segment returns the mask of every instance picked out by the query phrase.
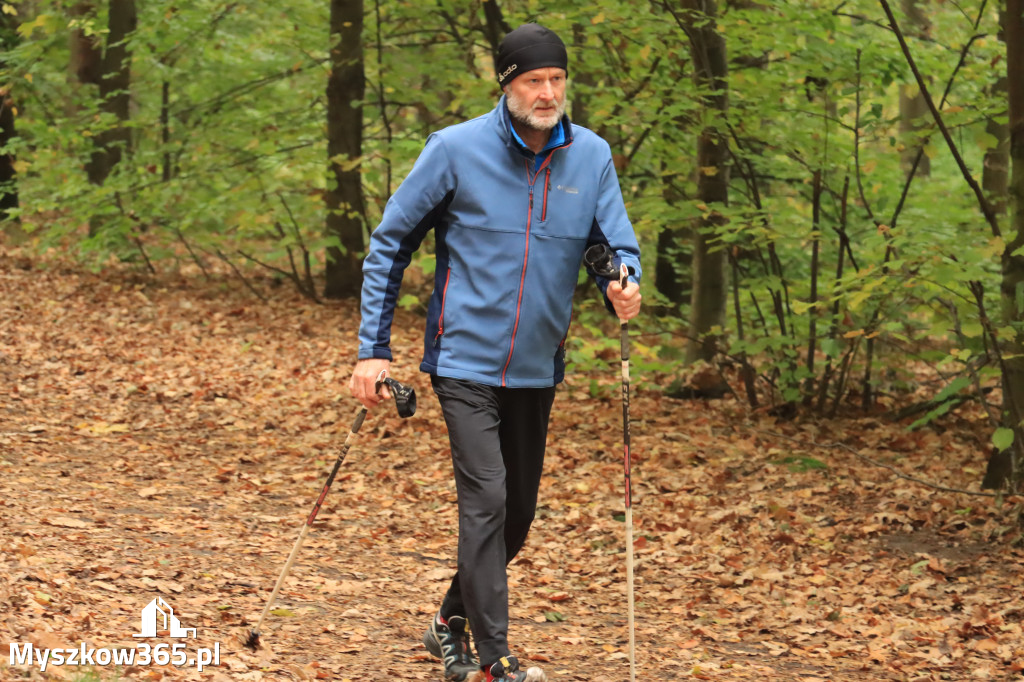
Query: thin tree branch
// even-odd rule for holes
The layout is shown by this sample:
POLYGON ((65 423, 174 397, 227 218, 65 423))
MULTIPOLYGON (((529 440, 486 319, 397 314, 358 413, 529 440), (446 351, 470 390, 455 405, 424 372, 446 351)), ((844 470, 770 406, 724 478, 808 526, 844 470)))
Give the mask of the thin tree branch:
POLYGON ((234 263, 222 252, 218 248, 215 252, 218 257, 223 261, 228 264, 237 277, 242 280, 243 284, 263 303, 269 303, 268 299, 257 290, 253 286, 245 276, 240 271, 234 263))
POLYGON ((993 235, 997 237, 1002 236, 997 217, 982 190, 967 167, 943 119, 941 114, 927 89, 927 85, 910 51, 906 40, 887 0, 880 0, 880 4, 885 12, 907 62, 912 71, 919 86, 919 90, 943 136, 965 180, 974 192, 982 212, 991 229, 993 235))
POLYGON ((879 223, 874 214, 864 192, 860 159, 860 127, 861 105, 861 60, 862 50, 858 49, 856 53, 855 65, 856 71, 855 112, 854 137, 854 160, 858 193, 870 220, 878 227, 879 223))
POLYGON ((211 281, 211 277, 205 265, 192 248, 179 227, 173 227, 174 231, 179 241, 183 244, 195 263, 199 267, 207 281, 211 281))
MULTIPOLYGON (((894 228, 904 205, 917 170, 924 155, 924 143, 919 148, 905 182, 901 196, 889 222, 890 228, 894 228)), ((967 42, 961 50, 958 62, 947 82, 938 109, 942 109, 946 102, 957 75, 965 63, 970 49, 974 42, 984 36, 980 34, 975 34, 967 42)), ((977 31, 987 5, 987 0, 983 0, 974 23, 974 30, 977 31)))

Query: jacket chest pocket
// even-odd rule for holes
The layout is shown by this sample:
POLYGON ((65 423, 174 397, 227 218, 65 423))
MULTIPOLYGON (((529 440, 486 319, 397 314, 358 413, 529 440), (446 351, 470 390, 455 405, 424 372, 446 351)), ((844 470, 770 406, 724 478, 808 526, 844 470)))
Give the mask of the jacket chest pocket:
POLYGON ((574 239, 588 239, 594 219, 595 211, 591 199, 583 189, 566 181, 559 182, 556 177, 546 174, 538 180, 535 195, 539 192, 540 205, 535 207, 534 217, 540 220, 537 225, 538 231, 549 236, 574 239))

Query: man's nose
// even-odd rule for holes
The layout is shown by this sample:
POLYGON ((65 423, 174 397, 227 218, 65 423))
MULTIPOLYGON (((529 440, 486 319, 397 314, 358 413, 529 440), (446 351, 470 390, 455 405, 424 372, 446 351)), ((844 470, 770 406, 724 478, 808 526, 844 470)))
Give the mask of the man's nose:
POLYGON ((550 100, 554 98, 554 90, 550 80, 545 80, 542 85, 539 95, 542 99, 546 100, 550 100))

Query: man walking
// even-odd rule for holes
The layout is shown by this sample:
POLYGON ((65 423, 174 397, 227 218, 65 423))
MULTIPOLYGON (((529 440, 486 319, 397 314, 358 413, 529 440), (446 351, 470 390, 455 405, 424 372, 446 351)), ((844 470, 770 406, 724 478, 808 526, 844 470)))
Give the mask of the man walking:
POLYGON ((404 270, 427 232, 434 229, 436 245, 435 284, 428 308, 421 370, 429 373, 448 428, 459 509, 458 570, 423 639, 429 651, 444 661, 445 679, 519 682, 547 679, 537 667, 523 673, 508 643, 508 593, 506 567, 524 544, 535 513, 549 418, 555 391, 564 374, 564 343, 569 329, 573 295, 584 250, 593 244, 607 244, 632 273, 628 285, 596 277, 610 307, 624 321, 639 313, 640 249, 626 213, 608 145, 591 131, 571 124, 564 112, 568 60, 564 44, 555 33, 537 24, 524 24, 507 35, 499 47, 497 78, 504 94, 492 112, 432 134, 411 172, 388 202, 365 259, 358 360, 349 386, 354 396, 370 409, 379 402, 373 383, 391 364, 390 329, 404 270))

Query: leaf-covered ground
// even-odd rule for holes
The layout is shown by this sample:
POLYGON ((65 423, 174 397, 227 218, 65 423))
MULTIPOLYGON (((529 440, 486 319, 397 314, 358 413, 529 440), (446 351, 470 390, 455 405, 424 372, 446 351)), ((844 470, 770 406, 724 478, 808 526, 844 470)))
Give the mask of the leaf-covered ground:
MULTIPOLYGON (((138 278, 115 270, 102 275, 0 251, 0 679, 81 678, 83 668, 9 666, 8 644, 30 642, 40 648, 136 648, 142 607, 162 595, 185 626, 199 630, 189 648, 220 646, 220 665, 203 670, 176 666, 95 667, 98 679, 237 680, 285 679, 440 680, 438 667, 418 641, 451 575, 456 536, 455 499, 443 422, 425 376, 417 373, 420 319, 399 315, 395 374, 418 388, 419 412, 406 422, 383 410, 370 414, 263 631, 264 650, 252 655, 238 644, 256 620, 357 410, 346 389, 355 349, 357 307, 351 303, 316 306, 279 287, 264 305, 231 279, 138 278)), ((945 487, 977 491, 985 456, 970 412, 947 416, 942 428, 910 432, 882 416, 840 421, 778 421, 730 399, 705 403, 667 400, 651 390, 633 396, 634 489, 637 572, 637 657, 641 680, 914 680, 1017 679, 1024 664, 1024 553, 1013 545, 1012 502, 924 487, 865 460, 865 456, 945 487)), ((605 373, 574 377, 558 392, 540 511, 528 547, 511 568, 513 644, 518 653, 559 681, 620 682, 628 679, 618 373, 613 362, 605 373), (609 388, 592 398, 592 378, 609 388)))

